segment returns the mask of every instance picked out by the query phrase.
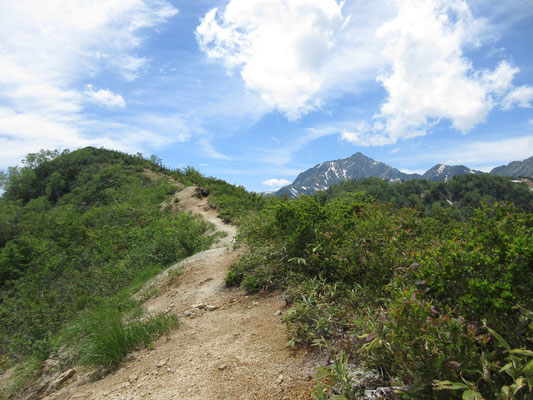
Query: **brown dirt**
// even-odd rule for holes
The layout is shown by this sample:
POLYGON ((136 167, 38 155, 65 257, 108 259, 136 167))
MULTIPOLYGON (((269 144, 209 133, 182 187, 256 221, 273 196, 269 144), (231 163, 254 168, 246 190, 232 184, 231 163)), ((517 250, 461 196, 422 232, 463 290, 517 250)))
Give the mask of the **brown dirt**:
POLYGON ((151 312, 162 311, 179 315, 181 325, 167 337, 161 338, 153 344, 153 349, 143 349, 129 356, 118 369, 96 382, 89 382, 90 371, 80 371, 60 389, 44 398, 51 400, 82 399, 98 400, 103 399, 129 400, 145 399, 309 399, 316 367, 325 363, 321 357, 287 348, 287 333, 281 320, 285 304, 278 294, 262 296, 247 296, 242 290, 226 288, 224 282, 225 273, 230 264, 237 260, 239 252, 230 245, 237 229, 220 221, 215 210, 210 209, 205 198, 200 200, 194 196, 195 188, 188 187, 177 193, 171 204, 181 210, 199 214, 228 235, 208 250, 197 254, 172 267, 148 283, 138 296, 145 298, 151 296, 144 305, 151 312), (179 277, 169 271, 183 270, 179 277))

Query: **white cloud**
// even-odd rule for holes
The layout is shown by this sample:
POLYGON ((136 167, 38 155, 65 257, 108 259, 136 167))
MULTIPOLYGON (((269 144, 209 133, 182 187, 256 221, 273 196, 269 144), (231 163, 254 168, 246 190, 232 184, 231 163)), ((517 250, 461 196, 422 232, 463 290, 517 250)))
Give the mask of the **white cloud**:
POLYGON ((123 98, 120 94, 116 94, 111 91, 107 89, 94 90, 93 85, 87 85, 85 92, 84 92, 90 102, 101 105, 111 108, 124 108, 126 104, 125 100, 123 98))
POLYGON ((493 71, 485 71, 482 76, 487 90, 501 96, 505 94, 512 86, 512 82, 515 74, 519 72, 519 68, 513 67, 508 61, 502 61, 497 68, 493 71))
MULTIPOLYGON (((290 171, 286 170, 282 172, 279 167, 286 164, 291 161, 293 154, 299 151, 315 140, 323 137, 337 134, 343 125, 343 123, 334 123, 305 129, 303 133, 297 135, 295 139, 288 142, 276 143, 274 147, 262 147, 254 149, 253 160, 277 166, 278 168, 276 172, 279 175, 294 175, 294 170, 290 171)), ((306 169, 310 167, 304 165, 302 169, 306 169)))
POLYGON ((283 111, 289 119, 296 119, 302 114, 319 107, 321 101, 316 95, 322 88, 327 78, 325 71, 327 63, 335 46, 336 32, 340 30, 346 21, 342 14, 342 5, 335 0, 237 0, 231 0, 223 12, 213 9, 206 14, 196 31, 197 40, 201 50, 214 59, 221 59, 229 70, 238 70, 247 88, 260 94, 264 101, 272 107, 283 111))
MULTIPOLYGON (((346 129, 341 132, 340 137, 341 140, 360 146, 381 146, 395 143, 397 139, 385 134, 380 134, 384 127, 382 124, 377 123, 372 126, 365 122, 361 123, 357 123, 352 129, 346 129)), ((408 137, 414 137, 424 134, 420 131, 412 131, 408 137)))
POLYGON ((15 112, 9 108, 0 106, 0 169, 17 164, 30 152, 36 152, 42 149, 74 149, 85 146, 104 147, 134 153, 147 147, 154 148, 161 148, 168 144, 169 140, 178 141, 185 141, 189 139, 189 135, 176 133, 176 129, 182 130, 179 119, 171 116, 162 117, 159 122, 155 121, 153 116, 140 115, 127 123, 102 121, 98 120, 87 120, 75 114, 69 117, 65 115, 57 120, 51 119, 49 115, 41 115, 37 113, 30 113, 15 112), (82 132, 107 132, 104 136, 99 134, 79 133, 82 132))
POLYGON ((491 110, 498 105, 506 111, 514 106, 529 107, 533 96, 533 88, 526 86, 515 87, 511 82, 519 70, 504 59, 494 70, 476 70, 469 59, 464 56, 464 49, 478 45, 478 38, 484 28, 484 22, 473 17, 467 3, 461 0, 395 0, 397 14, 395 18, 385 23, 378 29, 377 34, 385 43, 383 54, 389 61, 389 71, 377 77, 389 94, 371 123, 363 123, 340 133, 341 139, 359 145, 370 146, 396 143, 400 139, 406 139, 427 134, 433 126, 444 120, 450 121, 456 130, 465 133, 484 121, 491 110))
POLYGON ((388 93, 388 100, 382 105, 379 117, 383 119, 385 136, 389 142, 394 142, 398 139, 424 134, 426 130, 441 119, 450 119, 457 130, 466 132, 478 123, 483 121, 492 107, 492 102, 479 74, 474 71, 469 60, 464 57, 462 48, 475 39, 478 26, 472 16, 466 2, 458 0, 426 0, 404 1, 397 0, 398 14, 394 19, 386 23, 376 33, 386 41, 385 55, 390 59, 392 70, 379 78, 388 93))
POLYGON ((321 107, 327 100, 343 93, 357 93, 360 84, 377 78, 388 94, 373 120, 366 122, 365 126, 345 129, 341 135, 342 140, 368 146, 394 143, 399 140, 427 134, 439 121, 448 120, 460 132, 465 133, 484 121, 491 110, 498 106, 505 110, 515 106, 528 107, 531 99, 529 86, 515 87, 512 82, 519 69, 503 59, 495 69, 475 70, 464 50, 480 46, 480 39, 486 39, 490 30, 487 20, 474 17, 467 3, 462 0, 400 0, 371 2, 355 0, 345 4, 336 0, 230 0, 225 10, 212 9, 205 15, 195 33, 201 50, 211 59, 221 60, 230 72, 237 71, 248 89, 259 94, 271 108, 284 112, 289 119, 295 119, 306 113, 321 107))
POLYGON ((515 88, 508 93, 504 98, 502 102, 502 107, 506 110, 511 109, 514 105, 524 108, 530 108, 532 107, 531 103, 533 99, 533 87, 529 86, 521 86, 515 88))
POLYGON ((211 159, 229 160, 231 159, 228 155, 223 154, 216 150, 212 143, 211 138, 206 137, 198 140, 198 144, 199 144, 201 148, 200 152, 200 156, 204 156, 211 159))
MULTIPOLYGON (((122 74, 125 79, 132 79, 139 74, 148 61, 134 54, 141 41, 139 30, 145 28, 153 28, 178 12, 165 1, 153 0, 81 0, 73 2, 54 0, 43 2, 21 0, 16 2, 0 2, 0 137, 5 155, 2 159, 2 167, 18 161, 25 153, 43 148, 74 148, 87 145, 108 146, 124 149, 124 145, 110 134, 91 135, 91 127, 101 127, 104 121, 92 121, 84 111, 86 101, 95 102, 109 107, 124 108, 124 98, 108 89, 95 90, 92 86, 85 86, 86 81, 109 69, 122 74)), ((141 142, 131 139, 129 148, 141 142)), ((140 132, 134 126, 131 132, 140 132)))
POLYGON ((270 187, 281 187, 287 185, 291 184, 290 183, 288 180, 284 179, 280 179, 272 178, 273 179, 266 180, 261 183, 264 185, 270 187))

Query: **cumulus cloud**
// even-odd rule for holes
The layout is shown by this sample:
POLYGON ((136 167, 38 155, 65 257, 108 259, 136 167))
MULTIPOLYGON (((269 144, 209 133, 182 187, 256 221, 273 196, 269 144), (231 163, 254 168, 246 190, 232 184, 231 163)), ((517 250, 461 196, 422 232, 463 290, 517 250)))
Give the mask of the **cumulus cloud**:
POLYGON ((381 107, 380 117, 384 119, 386 136, 392 142, 407 135, 412 136, 423 134, 425 129, 440 119, 450 119, 456 129, 465 132, 484 119, 492 106, 485 87, 472 69, 470 61, 463 56, 462 48, 472 37, 472 29, 476 26, 466 2, 458 0, 426 0, 404 1, 397 0, 398 15, 379 29, 377 35, 386 41, 385 54, 391 61, 392 71, 379 77, 388 94, 387 100, 381 107))
POLYGON ((464 49, 477 45, 476 39, 483 28, 483 22, 474 18, 466 2, 459 0, 414 0, 410 1, 396 0, 397 14, 395 18, 383 24, 376 33, 384 42, 383 54, 389 61, 389 71, 377 77, 387 92, 387 98, 372 121, 342 132, 341 139, 359 145, 370 146, 396 143, 400 139, 405 139, 427 134, 433 126, 444 120, 450 121, 456 130, 465 133, 484 121, 491 110, 498 105, 505 111, 515 106, 529 107, 533 96, 533 88, 526 86, 515 87, 512 82, 519 70, 505 59, 493 70, 476 70, 469 59, 464 55, 464 49))
POLYGON ((83 0, 72 2, 57 0, 38 2, 30 0, 21 0, 16 2, 0 2, 0 96, 0 139, 12 149, 11 156, 2 159, 2 164, 17 162, 14 157, 40 148, 84 146, 88 144, 111 145, 116 148, 121 147, 110 137, 91 138, 87 128, 94 125, 82 111, 87 101, 96 102, 108 107, 124 108, 124 98, 108 89, 95 90, 92 86, 83 85, 102 71, 112 70, 123 75, 124 79, 130 80, 139 75, 148 61, 134 54, 141 41, 139 29, 156 27, 178 11, 165 1, 153 0, 83 0))
POLYGON ((355 0, 346 3, 334 0, 231 0, 224 9, 212 9, 205 15, 196 31, 197 44, 209 59, 222 61, 230 73, 238 73, 248 90, 258 94, 271 108, 280 110, 291 120, 321 107, 335 95, 357 94, 361 83, 377 79, 385 90, 386 97, 372 119, 360 125, 342 130, 341 140, 369 146, 395 143, 399 140, 427 134, 439 121, 448 120, 457 131, 465 133, 484 121, 494 108, 508 110, 514 107, 529 107, 533 98, 533 89, 529 86, 513 86, 513 79, 520 70, 505 58, 492 69, 475 69, 465 51, 479 46, 489 29, 487 21, 474 16, 465 0, 400 0, 371 2, 355 0))
POLYGON ((288 180, 284 179, 279 179, 273 178, 268 180, 262 181, 262 184, 269 187, 281 187, 287 185, 291 184, 290 183, 288 180))
POLYGON ((85 94, 90 102, 101 105, 111 108, 124 108, 126 104, 125 100, 123 98, 120 94, 116 94, 109 90, 105 89, 95 90, 93 86, 89 84, 85 90, 85 94))
POLYGON ((232 0, 223 11, 213 9, 207 13, 196 30, 196 37, 201 50, 213 59, 221 59, 229 70, 238 70, 247 88, 260 94, 264 101, 285 113, 289 119, 294 119, 320 105, 320 100, 317 96, 327 78, 325 65, 335 46, 336 32, 342 29, 347 20, 342 13, 342 3, 333 0, 232 0))

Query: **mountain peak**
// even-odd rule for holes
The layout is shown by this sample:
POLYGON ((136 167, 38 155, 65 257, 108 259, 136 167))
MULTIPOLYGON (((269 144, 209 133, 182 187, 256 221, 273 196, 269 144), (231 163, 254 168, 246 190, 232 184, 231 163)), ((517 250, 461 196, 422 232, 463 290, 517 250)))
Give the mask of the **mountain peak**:
POLYGON ((437 164, 427 171, 421 178, 431 181, 446 181, 450 180, 453 176, 458 175, 462 175, 480 173, 480 171, 471 170, 471 169, 463 165, 456 165, 452 166, 444 164, 437 164))
POLYGON ((358 152, 347 158, 324 162, 313 167, 299 174, 295 181, 291 185, 281 188, 276 194, 277 196, 286 195, 290 197, 296 197, 302 194, 311 195, 318 191, 327 189, 330 185, 342 182, 351 179, 364 179, 370 177, 379 177, 390 180, 408 180, 421 177, 416 174, 406 174, 384 163, 375 160, 358 152))

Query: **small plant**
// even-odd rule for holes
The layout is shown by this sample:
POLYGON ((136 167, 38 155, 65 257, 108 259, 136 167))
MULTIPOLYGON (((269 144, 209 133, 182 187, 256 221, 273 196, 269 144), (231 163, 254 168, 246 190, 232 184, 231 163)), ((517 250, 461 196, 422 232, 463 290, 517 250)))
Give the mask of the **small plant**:
POLYGON ((328 390, 328 387, 324 385, 319 381, 317 381, 316 384, 316 391, 312 389, 311 390, 311 394, 314 400, 325 400, 327 399, 326 394, 328 390))
POLYGON ((348 358, 346 354, 342 351, 331 367, 329 368, 333 382, 333 389, 338 392, 344 399, 348 400, 352 400, 356 398, 358 391, 354 387, 352 380, 352 377, 348 368, 348 358))
POLYGON ((160 314, 142 319, 136 318, 126 321, 122 312, 115 305, 104 305, 76 319, 67 329, 65 333, 65 338, 79 356, 81 362, 85 364, 107 367, 111 365, 120 363, 125 356, 135 349, 143 345, 148 345, 154 339, 163 334, 168 334, 169 330, 178 325, 177 317, 160 314))
POLYGON ((183 267, 179 268, 173 268, 168 271, 168 278, 167 282, 168 286, 170 286, 178 280, 178 279, 181 275, 183 271, 183 267))
POLYGON ((0 371, 4 370, 7 366, 9 361, 9 357, 6 355, 1 355, 0 358, 0 371))
POLYGON ((19 363, 16 367, 7 384, 2 388, 0 388, 0 400, 5 400, 10 399, 23 388, 35 379, 41 367, 42 362, 36 358, 31 357, 19 363))
POLYGON ((330 383, 323 385, 320 380, 317 381, 316 386, 316 391, 312 391, 312 395, 315 400, 331 399, 340 400, 355 400, 360 393, 353 380, 352 374, 350 371, 348 361, 348 357, 344 351, 341 351, 331 366, 320 369, 319 379, 326 380, 330 383))

